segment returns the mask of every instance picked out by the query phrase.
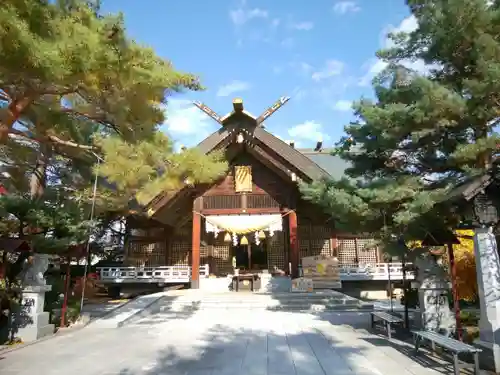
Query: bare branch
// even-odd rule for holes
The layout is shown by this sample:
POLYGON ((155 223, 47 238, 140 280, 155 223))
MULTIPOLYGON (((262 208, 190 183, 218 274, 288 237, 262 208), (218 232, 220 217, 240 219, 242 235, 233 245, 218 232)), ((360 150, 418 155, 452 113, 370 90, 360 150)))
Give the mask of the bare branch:
POLYGON ((92 146, 78 144, 74 142, 70 141, 66 141, 59 138, 53 135, 49 135, 48 138, 51 141, 59 145, 61 145, 84 150, 96 150, 96 148, 92 146))
POLYGON ((70 141, 63 140, 56 136, 52 135, 48 135, 44 138, 35 138, 21 131, 16 129, 12 129, 11 133, 16 135, 27 139, 31 141, 35 141, 40 143, 48 140, 58 145, 59 145, 85 150, 91 150, 93 151, 98 149, 94 147, 87 145, 83 145, 70 141))

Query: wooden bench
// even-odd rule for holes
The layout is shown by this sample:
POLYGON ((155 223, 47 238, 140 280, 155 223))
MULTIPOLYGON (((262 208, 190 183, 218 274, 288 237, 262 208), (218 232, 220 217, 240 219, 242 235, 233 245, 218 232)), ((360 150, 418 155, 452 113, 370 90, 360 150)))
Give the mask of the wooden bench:
POLYGON ((371 312, 371 327, 374 328, 376 320, 378 320, 384 322, 387 330, 387 334, 389 339, 391 339, 391 324, 401 324, 405 321, 400 317, 386 312, 378 311, 373 311, 375 312, 371 312))
POLYGON ((460 375, 460 368, 474 368, 474 374, 478 375, 480 374, 479 361, 479 354, 482 350, 475 347, 464 343, 453 338, 445 336, 435 332, 429 331, 413 331, 415 347, 417 353, 422 340, 430 341, 433 352, 437 345, 453 354, 454 375, 460 375), (474 364, 470 364, 459 360, 458 355, 464 353, 473 354, 474 358, 474 364))

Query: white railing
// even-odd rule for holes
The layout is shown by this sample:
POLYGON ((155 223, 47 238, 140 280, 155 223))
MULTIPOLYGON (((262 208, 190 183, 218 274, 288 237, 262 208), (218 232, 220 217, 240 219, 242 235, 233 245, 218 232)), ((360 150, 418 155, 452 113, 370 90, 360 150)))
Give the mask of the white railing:
MULTIPOLYGON (((101 267, 97 268, 100 276, 100 281, 104 283, 180 283, 189 282, 191 279, 191 267, 189 266, 176 265, 176 266, 141 267, 101 267)), ((200 265, 200 278, 208 277, 209 273, 209 268, 208 264, 200 265)))
MULTIPOLYGON (((98 268, 101 283, 188 283, 191 279, 191 266, 176 266, 140 267, 102 267, 98 268)), ((389 280, 389 273, 391 280, 400 280, 403 278, 402 263, 377 263, 375 264, 364 264, 348 266, 344 265, 340 267, 340 272, 341 280, 346 281, 377 280, 389 280)), ((200 266, 200 278, 207 278, 209 275, 209 267, 206 263, 205 265, 200 266)), ((415 277, 412 272, 406 272, 407 279, 411 280, 415 277)))
MULTIPOLYGON (((402 280, 403 276, 403 270, 402 263, 377 263, 375 264, 363 264, 348 266, 341 266, 340 271, 341 279, 346 281, 365 280, 390 280, 402 280)), ((407 270, 406 275, 407 279, 414 279, 414 274, 407 270)))

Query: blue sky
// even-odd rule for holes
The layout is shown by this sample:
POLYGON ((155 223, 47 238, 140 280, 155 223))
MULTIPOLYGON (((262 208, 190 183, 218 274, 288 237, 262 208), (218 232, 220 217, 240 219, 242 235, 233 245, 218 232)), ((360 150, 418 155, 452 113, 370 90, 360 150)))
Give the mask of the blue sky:
POLYGON ((290 101, 266 121, 266 128, 285 140, 294 140, 298 147, 310 147, 321 137, 326 147, 333 145, 343 133, 343 127, 352 119, 351 102, 363 96, 372 97, 371 78, 385 66, 375 58, 375 52, 388 43, 385 36, 391 30, 411 30, 416 24, 402 0, 313 0, 213 0, 209 1, 141 0, 103 0, 103 12, 124 12, 128 34, 136 40, 154 48, 159 55, 172 61, 177 69, 199 74, 207 90, 203 92, 178 94, 171 99, 167 108, 168 121, 162 126, 177 142, 191 147, 220 126, 192 105, 192 100, 200 100, 223 116, 232 109, 232 98, 243 97, 245 109, 257 116, 281 96, 291 96, 290 101))

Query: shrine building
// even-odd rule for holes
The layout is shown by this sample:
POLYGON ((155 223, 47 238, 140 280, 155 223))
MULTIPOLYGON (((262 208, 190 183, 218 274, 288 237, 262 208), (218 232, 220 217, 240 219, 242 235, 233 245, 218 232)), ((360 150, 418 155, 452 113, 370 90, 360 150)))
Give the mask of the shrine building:
POLYGON ((193 103, 221 126, 197 146, 205 154, 222 149, 230 166, 225 176, 209 185, 185 185, 181 190, 165 192, 154 199, 145 209, 147 216, 129 218, 124 266, 101 268, 101 280, 109 284, 121 286, 140 283, 167 285, 171 283, 184 283, 192 288, 204 288, 221 280, 221 288, 227 288, 226 280, 236 273, 250 273, 262 276, 263 281, 275 278, 294 278, 299 276, 301 260, 305 256, 321 255, 338 257, 344 292, 351 292, 362 297, 363 293, 380 298, 386 292, 388 280, 402 280, 401 263, 385 264, 380 249, 366 247, 371 239, 357 233, 344 233, 335 229, 335 219, 324 214, 321 208, 303 199, 298 188, 298 181, 309 182, 328 177, 340 178, 348 166, 340 157, 331 155, 319 139, 314 149, 297 149, 293 142, 285 142, 265 129, 264 121, 289 100, 285 97, 279 100, 259 117, 255 117, 244 109, 242 99, 233 100, 233 111, 221 117, 202 103, 193 103))

